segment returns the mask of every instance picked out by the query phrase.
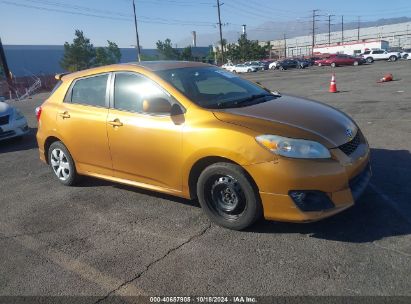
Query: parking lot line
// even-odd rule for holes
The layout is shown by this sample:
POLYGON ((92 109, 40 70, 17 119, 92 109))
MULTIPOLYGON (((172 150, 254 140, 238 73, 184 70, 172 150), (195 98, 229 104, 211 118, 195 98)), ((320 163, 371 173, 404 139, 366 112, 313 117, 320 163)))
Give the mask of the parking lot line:
POLYGON ((390 198, 390 197, 383 192, 379 189, 374 184, 370 183, 369 186, 372 190, 376 193, 388 203, 390 204, 390 205, 398 214, 400 216, 409 224, 411 225, 411 220, 405 216, 404 215, 398 203, 390 198))
MULTIPOLYGON (((86 280, 94 283, 106 291, 107 293, 112 291, 114 287, 121 286, 125 281, 103 273, 90 265, 72 257, 62 252, 52 248, 40 240, 26 234, 20 233, 16 233, 16 230, 11 226, 4 223, 0 222, 0 233, 6 236, 11 234, 15 235, 14 240, 25 248, 34 252, 39 255, 40 255, 58 265, 65 270, 73 273, 85 279, 86 280)), ((145 295, 144 292, 132 285, 127 286, 127 295, 145 295)), ((123 294, 120 289, 118 292, 120 296, 125 296, 126 294, 123 294)))

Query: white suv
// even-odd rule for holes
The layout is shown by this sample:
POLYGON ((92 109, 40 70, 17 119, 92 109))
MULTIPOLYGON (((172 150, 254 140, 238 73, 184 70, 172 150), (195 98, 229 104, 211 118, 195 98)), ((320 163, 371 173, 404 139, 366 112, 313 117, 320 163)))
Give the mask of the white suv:
POLYGON ((384 60, 395 61, 402 57, 401 56, 399 52, 388 52, 384 50, 380 49, 375 49, 373 50, 368 50, 363 53, 362 56, 368 63, 371 63, 376 60, 384 60))

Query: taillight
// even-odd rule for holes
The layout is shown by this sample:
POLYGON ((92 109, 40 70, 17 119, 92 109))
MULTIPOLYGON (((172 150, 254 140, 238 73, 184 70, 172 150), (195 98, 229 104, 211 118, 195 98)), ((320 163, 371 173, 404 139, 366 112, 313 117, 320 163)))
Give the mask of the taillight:
POLYGON ((40 106, 36 108, 35 111, 36 117, 38 122, 40 119, 42 111, 42 107, 40 106))

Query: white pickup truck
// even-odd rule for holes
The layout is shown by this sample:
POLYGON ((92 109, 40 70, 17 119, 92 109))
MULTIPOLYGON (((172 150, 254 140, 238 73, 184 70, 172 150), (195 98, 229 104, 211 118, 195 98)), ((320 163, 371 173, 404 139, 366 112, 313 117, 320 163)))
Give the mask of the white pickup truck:
POLYGON ((371 63, 376 60, 384 60, 395 61, 402 57, 401 56, 399 52, 389 52, 382 49, 375 49, 371 50, 368 50, 363 53, 362 56, 368 63, 371 63))

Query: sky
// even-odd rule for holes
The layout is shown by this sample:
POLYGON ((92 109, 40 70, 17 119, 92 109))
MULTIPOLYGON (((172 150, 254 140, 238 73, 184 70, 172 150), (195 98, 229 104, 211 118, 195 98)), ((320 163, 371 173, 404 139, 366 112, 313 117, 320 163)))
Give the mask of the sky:
MULTIPOLYGON (((3 44, 36 45, 61 45, 67 41, 72 42, 76 28, 82 30, 95 46, 105 46, 107 40, 114 41, 121 47, 131 47, 136 44, 132 6, 132 0, 0 0, 0 34, 3 44)), ((336 1, 330 0, 291 1, 263 0, 221 0, 221 15, 223 26, 223 32, 234 31, 240 34, 242 24, 246 24, 248 29, 256 29, 261 32, 268 31, 264 26, 269 21, 296 23, 303 28, 307 28, 307 35, 310 31, 312 10, 319 9, 319 22, 325 22, 327 14, 336 15, 335 23, 343 14, 345 23, 356 21, 359 15, 364 22, 384 18, 411 16, 411 0, 395 0, 395 7, 386 0, 375 0, 371 1, 351 0, 336 1)), ((211 44, 218 40, 217 13, 216 0, 135 0, 137 13, 140 43, 143 48, 155 48, 156 41, 170 38, 175 46, 182 47, 187 46, 191 40, 191 31, 196 31, 201 44, 211 44)))

